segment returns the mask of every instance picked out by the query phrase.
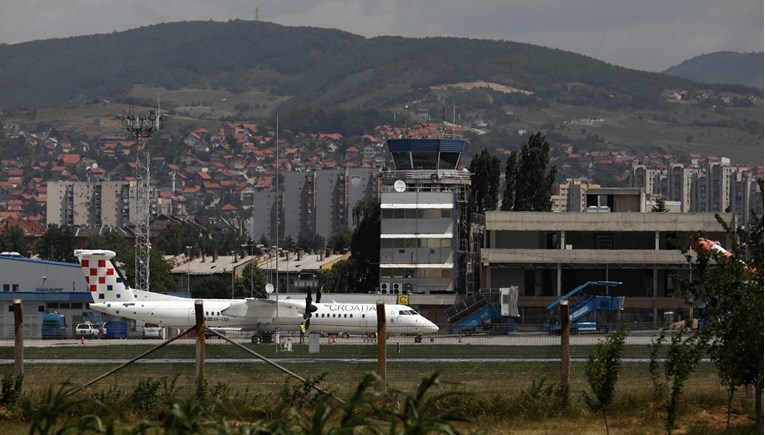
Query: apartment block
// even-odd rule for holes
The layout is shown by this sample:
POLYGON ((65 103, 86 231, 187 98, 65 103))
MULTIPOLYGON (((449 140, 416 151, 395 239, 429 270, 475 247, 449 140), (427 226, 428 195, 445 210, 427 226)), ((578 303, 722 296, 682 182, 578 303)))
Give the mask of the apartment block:
POLYGON ((353 228, 352 215, 353 209, 359 201, 377 197, 379 193, 377 170, 361 168, 344 168, 339 170, 297 171, 284 173, 277 197, 276 188, 271 192, 257 192, 253 194, 253 223, 251 227, 251 236, 256 240, 263 236, 275 241, 277 225, 279 229, 280 239, 291 237, 294 241, 301 235, 316 235, 326 238, 346 227, 353 228))
MULTIPOLYGON (((47 206, 46 215, 48 224, 86 226, 97 226, 106 225, 116 227, 123 227, 133 223, 136 211, 135 182, 119 181, 72 182, 63 182, 49 182, 47 186, 47 206)), ((156 200, 151 209, 156 210, 156 200)), ((152 197, 157 198, 155 193, 152 197)))
POLYGON ((665 200, 678 201, 680 212, 735 213, 737 225, 745 225, 749 222, 751 210, 761 217, 763 208, 762 197, 756 180, 749 168, 731 165, 729 159, 723 157, 720 161, 708 162, 702 167, 685 167, 680 164, 674 164, 666 170, 650 169, 643 165, 634 165, 632 172, 632 187, 644 188, 649 197, 662 196, 665 200))

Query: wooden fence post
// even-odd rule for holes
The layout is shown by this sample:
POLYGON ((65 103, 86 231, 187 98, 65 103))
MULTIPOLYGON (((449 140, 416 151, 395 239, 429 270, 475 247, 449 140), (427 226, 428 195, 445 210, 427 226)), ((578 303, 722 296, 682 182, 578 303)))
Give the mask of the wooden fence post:
POLYGON ((205 320, 203 304, 203 300, 196 300, 194 305, 195 313, 197 339, 196 344, 196 382, 195 395, 198 400, 202 400, 204 395, 204 382, 205 378, 204 374, 205 356, 205 320))
MULTIPOLYGON (((14 325, 14 376, 16 379, 16 384, 20 389, 24 372, 24 338, 23 315, 22 304, 20 299, 13 299, 14 325)), ((21 394, 20 390, 16 392, 21 394)))
POLYGON ((570 333, 569 310, 568 301, 562 301, 560 304, 561 339, 561 387, 567 394, 569 386, 570 362, 570 350, 569 345, 570 333))

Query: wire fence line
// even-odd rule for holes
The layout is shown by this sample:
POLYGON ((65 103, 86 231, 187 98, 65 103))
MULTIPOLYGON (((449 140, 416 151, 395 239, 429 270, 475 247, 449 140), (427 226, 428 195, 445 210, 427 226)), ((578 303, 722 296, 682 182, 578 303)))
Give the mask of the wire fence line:
MULTIPOLYGON (((454 389, 475 394, 518 393, 543 380, 556 384, 561 378, 561 337, 540 332, 512 332, 500 335, 477 334, 395 335, 387 337, 384 353, 387 386, 403 389, 415 387, 424 378, 435 372, 454 389)), ((320 387, 339 396, 352 393, 366 372, 378 371, 378 341, 364 334, 316 334, 282 333, 273 335, 270 342, 253 343, 251 332, 226 330, 224 339, 213 335, 206 339, 204 350, 204 379, 206 383, 241 392, 278 392, 291 377, 302 381, 321 378, 320 387)), ((193 333, 172 337, 167 342, 160 339, 88 339, 24 340, 24 387, 26 391, 45 390, 51 385, 64 382, 97 390, 113 388, 132 389, 143 379, 171 379, 179 387, 194 391, 197 380, 196 356, 197 344, 193 333)), ((622 370, 618 386, 623 391, 648 391, 652 388, 649 367, 652 345, 658 336, 659 330, 635 330, 628 333, 624 347, 622 370)), ((587 390, 584 368, 587 360, 605 334, 580 334, 570 337, 569 353, 571 360, 569 379, 571 390, 587 390)), ((711 362, 703 361, 686 385, 703 389, 720 389, 716 369, 711 362)), ((6 376, 14 374, 14 340, 0 341, 0 375, 6 376)))

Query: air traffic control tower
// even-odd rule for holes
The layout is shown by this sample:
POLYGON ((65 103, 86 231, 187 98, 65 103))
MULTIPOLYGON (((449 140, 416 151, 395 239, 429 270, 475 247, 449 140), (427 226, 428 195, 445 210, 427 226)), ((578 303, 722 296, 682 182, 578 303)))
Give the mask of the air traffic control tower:
POLYGON ((437 138, 407 138, 386 140, 393 162, 393 169, 382 172, 381 206, 380 265, 380 292, 398 294, 414 293, 419 294, 460 293, 471 271, 470 266, 460 267, 459 264, 470 264, 470 261, 460 261, 460 257, 468 252, 467 240, 460 239, 459 223, 466 212, 467 198, 467 189, 470 185, 470 173, 465 169, 459 169, 461 157, 466 145, 466 140, 453 137, 437 138))

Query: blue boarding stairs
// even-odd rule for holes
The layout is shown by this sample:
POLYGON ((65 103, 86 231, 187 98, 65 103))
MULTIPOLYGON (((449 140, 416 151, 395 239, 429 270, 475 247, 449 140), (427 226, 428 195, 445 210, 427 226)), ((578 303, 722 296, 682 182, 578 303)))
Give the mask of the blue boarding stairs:
POLYGON ((487 326, 490 332, 505 333, 517 330, 517 324, 510 322, 510 317, 517 317, 517 290, 503 293, 502 289, 492 288, 485 288, 462 300, 446 310, 446 314, 450 333, 459 333, 475 330, 483 325, 487 326), (502 305, 505 304, 504 315, 502 305))
MULTIPOLYGON (((549 312, 559 306, 562 301, 569 301, 569 324, 571 325, 573 332, 586 329, 596 331, 601 331, 606 325, 599 326, 593 322, 584 322, 580 325, 580 321, 593 313, 600 311, 619 311, 623 310, 624 304, 624 296, 616 296, 586 293, 585 289, 592 286, 605 287, 606 289, 620 285, 622 282, 610 281, 588 281, 555 300, 545 308, 545 312, 549 312)), ((552 333, 559 333, 560 329, 560 320, 557 316, 553 316, 545 322, 545 332, 552 333)))

